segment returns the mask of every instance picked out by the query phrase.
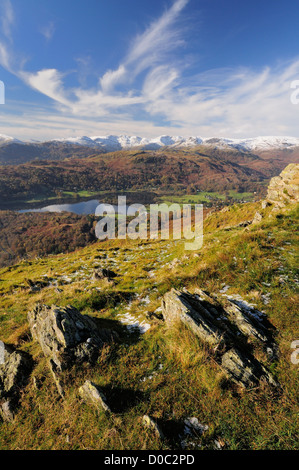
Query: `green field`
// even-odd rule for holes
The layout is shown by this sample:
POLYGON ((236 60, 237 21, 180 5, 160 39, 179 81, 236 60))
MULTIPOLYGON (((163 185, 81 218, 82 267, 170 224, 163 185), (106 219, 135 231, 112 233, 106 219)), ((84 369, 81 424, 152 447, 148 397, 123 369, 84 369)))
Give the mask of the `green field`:
POLYGON ((164 202, 168 204, 176 203, 181 204, 186 204, 191 203, 196 204, 216 202, 225 202, 229 199, 236 202, 242 200, 248 202, 254 199, 254 193, 248 192, 241 193, 231 190, 224 194, 217 192, 209 192, 203 191, 199 193, 190 195, 185 194, 181 195, 160 196, 160 202, 164 202))

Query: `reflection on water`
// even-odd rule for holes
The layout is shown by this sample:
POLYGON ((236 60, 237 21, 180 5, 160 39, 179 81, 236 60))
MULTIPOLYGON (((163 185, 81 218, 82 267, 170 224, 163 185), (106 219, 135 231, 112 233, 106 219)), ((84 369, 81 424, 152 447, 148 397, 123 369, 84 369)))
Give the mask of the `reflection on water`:
MULTIPOLYGON (((49 205, 41 208, 35 209, 29 209, 17 211, 20 213, 33 212, 59 212, 57 213, 64 212, 70 212, 79 215, 95 214, 96 210, 100 203, 98 200, 93 199, 93 200, 70 204, 61 204, 49 205)), ((103 211, 103 206, 107 212, 125 214, 127 210, 128 206, 121 206, 105 204, 101 204, 103 211), (111 209, 113 206, 114 212, 111 209)))

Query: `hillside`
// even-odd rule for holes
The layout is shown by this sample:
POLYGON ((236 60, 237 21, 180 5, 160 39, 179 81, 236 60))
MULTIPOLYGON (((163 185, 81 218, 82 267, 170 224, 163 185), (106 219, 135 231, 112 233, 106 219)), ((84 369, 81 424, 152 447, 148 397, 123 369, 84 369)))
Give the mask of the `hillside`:
POLYGON ((266 189, 266 184, 270 177, 278 175, 286 165, 283 159, 269 159, 265 160, 255 155, 241 153, 236 150, 226 150, 204 149, 200 147, 196 150, 186 149, 173 150, 141 151, 126 150, 90 156, 80 160, 72 158, 61 161, 37 161, 26 164, 3 166, 0 176, 0 203, 23 201, 30 199, 55 197, 58 193, 88 191, 96 193, 103 191, 127 191, 132 190, 145 191, 156 191, 157 189, 183 195, 187 190, 194 194, 198 191, 221 191, 230 190, 258 192, 265 195, 266 189))
POLYGON ((85 158, 91 155, 127 151, 137 152, 142 151, 148 151, 153 152, 159 150, 168 151, 180 151, 201 152, 205 155, 222 157, 226 161, 228 156, 232 156, 235 164, 257 159, 279 161, 286 163, 299 163, 299 139, 292 137, 261 137, 249 139, 210 138, 171 136, 161 136, 154 138, 147 138, 135 136, 119 135, 89 137, 85 136, 59 139, 42 142, 35 141, 31 142, 21 141, 12 137, 0 134, 0 165, 17 165, 36 160, 50 160, 59 161, 70 158, 85 158))
MULTIPOLYGON (((204 243, 201 251, 185 252, 183 240, 119 240, 98 242, 70 253, 49 256, 1 269, 0 306, 1 340, 19 351, 27 373, 13 420, 0 423, 1 449, 183 449, 187 450, 206 449, 294 449, 298 447, 296 423, 298 384, 297 378, 298 366, 291 361, 292 343, 298 336, 298 276, 296 254, 298 247, 298 200, 285 197, 283 205, 277 203, 285 189, 279 181, 276 200, 234 205, 209 215, 204 223, 204 243), (78 319, 81 331, 87 331, 89 340, 67 350, 69 355, 52 354, 57 343, 45 343, 47 330, 42 330, 42 318, 52 318, 53 312, 64 319, 64 328, 56 331, 77 333, 72 318, 78 319), (244 372, 237 379, 227 373, 227 351, 237 343, 247 358, 248 372, 254 363, 257 378, 262 372, 270 381, 259 379, 244 372), (193 329, 180 321, 195 308, 202 313, 193 316, 193 320, 209 316, 210 320, 193 329), (186 308, 173 324, 169 316, 169 302, 178 302, 175 308, 186 308), (92 363, 91 356, 100 343, 99 355, 92 363), (225 326, 224 336, 218 340, 217 331, 225 326), (211 324, 212 311, 218 315, 211 324), (87 360, 83 364, 78 360, 83 357, 87 360), (52 356, 52 370, 48 365, 52 356)), ((280 177, 284 183, 288 181, 289 170, 280 177)), ((2 409, 10 417, 10 408, 2 409)))
POLYGON ((73 157, 79 158, 83 158, 89 155, 94 154, 94 150, 89 148, 76 145, 55 142, 35 143, 25 143, 15 140, 0 142, 0 165, 5 165, 9 164, 13 165, 17 165, 36 160, 62 160, 73 157))
POLYGON ((68 213, 57 214, 41 213, 16 213, 12 211, 0 211, 0 267, 12 265, 23 259, 29 259, 44 256, 50 254, 68 252, 75 250, 75 248, 84 246, 97 240, 94 232, 95 218, 91 216, 80 216, 68 213))
POLYGON ((195 150, 200 147, 206 152, 233 151, 243 154, 262 156, 273 158, 287 159, 291 162, 298 162, 299 154, 299 139, 294 137, 267 136, 248 139, 212 138, 172 136, 164 135, 152 138, 141 137, 137 136, 119 135, 69 137, 42 142, 36 141, 21 141, 12 137, 0 134, 0 164, 19 164, 36 159, 43 160, 61 160, 72 157, 85 157, 95 153, 106 153, 127 150, 146 150, 153 151, 161 149, 166 150, 195 150))

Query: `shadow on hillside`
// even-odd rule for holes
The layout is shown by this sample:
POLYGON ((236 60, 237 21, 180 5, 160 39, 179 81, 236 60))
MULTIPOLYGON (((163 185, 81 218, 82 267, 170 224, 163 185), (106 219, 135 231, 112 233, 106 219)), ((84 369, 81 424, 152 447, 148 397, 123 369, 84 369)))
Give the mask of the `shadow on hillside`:
POLYGON ((130 388, 114 387, 108 385, 101 387, 101 390, 104 394, 107 400, 107 402, 112 412, 117 413, 123 413, 127 411, 136 406, 145 399, 146 395, 144 392, 136 390, 130 388))
POLYGON ((124 302, 128 302, 132 297, 132 293, 125 291, 120 291, 105 290, 101 291, 93 291, 87 299, 86 298, 78 300, 74 300, 73 305, 75 307, 80 311, 84 310, 86 308, 90 308, 93 310, 101 310, 105 308, 112 308, 116 307, 119 303, 124 302))
POLYGON ((117 320, 101 318, 90 316, 96 325, 100 333, 104 335, 104 339, 107 338, 107 341, 114 341, 118 343, 134 344, 140 340, 141 332, 137 327, 129 329, 127 325, 124 324, 117 320))

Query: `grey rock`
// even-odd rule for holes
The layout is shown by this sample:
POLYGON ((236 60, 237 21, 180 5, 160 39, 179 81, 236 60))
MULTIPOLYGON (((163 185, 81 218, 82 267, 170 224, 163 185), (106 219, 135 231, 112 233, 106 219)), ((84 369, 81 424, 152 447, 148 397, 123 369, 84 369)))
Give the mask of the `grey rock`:
POLYGON ((197 288, 192 295, 189 291, 180 291, 173 289, 164 296, 162 303, 162 312, 165 322, 170 326, 183 324, 187 325, 196 336, 213 348, 213 353, 224 371, 236 382, 243 386, 248 387, 263 380, 274 386, 278 386, 272 376, 260 362, 252 356, 249 340, 259 342, 265 351, 275 351, 276 346, 272 338, 272 334, 258 316, 254 317, 246 309, 219 295, 212 295, 197 288))
POLYGON ((105 269, 98 269, 94 271, 93 278, 96 279, 102 279, 106 278, 109 280, 113 279, 118 276, 114 271, 107 269, 103 268, 105 269))
POLYGON ((278 207, 283 207, 287 204, 299 202, 299 163, 290 163, 280 174, 280 175, 271 179, 268 188, 267 196, 267 200, 273 204, 278 207))
POLYGON ((19 394, 22 388, 26 385, 32 369, 32 361, 31 357, 23 352, 16 350, 5 344, 4 345, 4 363, 0 365, 0 413, 3 419, 9 421, 13 419, 15 410, 18 406, 19 394))
POLYGON ((60 370, 57 370, 57 366, 51 358, 49 361, 49 367, 52 375, 58 392, 62 399, 63 398, 65 397, 65 395, 64 389, 60 375, 60 370))
POLYGON ((3 401, 1 405, 0 412, 1 416, 4 421, 12 422, 14 420, 15 416, 15 412, 16 408, 15 404, 13 404, 13 400, 12 399, 8 399, 4 401, 3 401))
POLYGON ((202 434, 209 429, 209 426, 207 425, 201 424, 196 417, 188 417, 184 420, 185 430, 185 434, 190 434, 194 433, 194 432, 198 434, 202 434))
POLYGON ((142 419, 142 422, 144 426, 153 431, 156 436, 160 439, 162 440, 164 439, 164 435, 162 431, 157 423, 153 418, 148 415, 144 415, 142 419))
POLYGON ((197 298, 188 292, 184 292, 173 289, 170 292, 166 293, 162 301, 162 315, 168 325, 173 325, 181 322, 187 326, 200 338, 212 346, 217 348, 224 344, 223 333, 218 329, 213 320, 214 314, 207 310, 197 298))
POLYGON ((38 304, 33 310, 28 313, 28 320, 33 338, 39 342, 44 353, 52 362, 55 368, 55 372, 59 372, 67 368, 75 363, 88 362, 93 363, 96 359, 100 349, 104 344, 112 338, 112 333, 105 329, 99 330, 94 320, 87 316, 83 315, 75 308, 71 306, 62 307, 42 305, 38 304))
POLYGON ((255 214, 253 219, 252 224, 256 224, 261 222, 263 218, 263 215, 259 212, 257 211, 255 214))
MULTIPOLYGON (((248 337, 253 337, 257 339, 263 343, 267 344, 271 342, 271 338, 269 333, 261 321, 259 321, 250 316, 248 312, 228 299, 222 299, 224 309, 227 317, 231 322, 235 324, 240 331, 244 335, 248 337)), ((220 298, 218 295, 217 297, 219 300, 220 298)))
POLYGON ((236 349, 232 349, 223 355, 221 364, 224 371, 226 371, 233 381, 240 385, 244 387, 257 386, 262 379, 269 384, 270 384, 276 387, 279 385, 275 381, 272 376, 259 361, 252 357, 247 354, 242 353, 236 349))
POLYGON ((111 413, 111 410, 107 403, 107 400, 104 394, 100 389, 100 388, 88 380, 84 383, 84 385, 79 388, 79 393, 82 398, 88 402, 90 402, 98 408, 102 408, 105 412, 111 413))
POLYGON ((264 209, 265 209, 270 206, 271 206, 271 203, 269 201, 265 200, 263 200, 261 204, 261 208, 264 209))
POLYGON ((25 283, 29 286, 30 292, 38 292, 42 290, 44 288, 49 286, 52 280, 53 279, 49 279, 46 275, 43 280, 32 281, 31 279, 27 279, 25 283))

